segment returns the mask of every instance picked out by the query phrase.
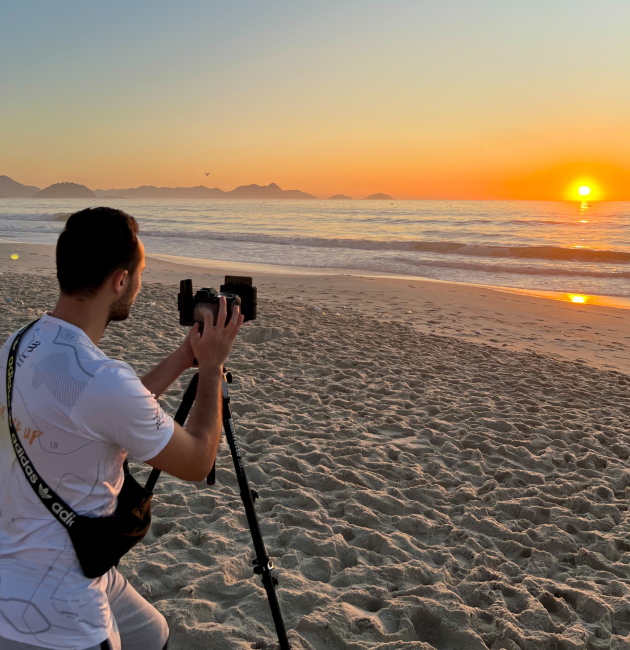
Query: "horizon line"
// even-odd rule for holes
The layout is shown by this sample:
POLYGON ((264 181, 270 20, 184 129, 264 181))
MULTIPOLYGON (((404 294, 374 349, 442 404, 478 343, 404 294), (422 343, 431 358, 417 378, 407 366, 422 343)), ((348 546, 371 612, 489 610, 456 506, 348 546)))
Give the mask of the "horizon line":
MULTIPOLYGON (((144 184, 135 187, 102 189, 98 188, 92 190, 86 185, 72 181, 62 181, 51 184, 42 189, 36 186, 25 185, 7 175, 0 175, 12 182, 25 188, 35 188, 34 194, 58 185, 68 184, 87 189, 91 192, 99 192, 135 191, 143 188, 168 191, 203 189, 209 191, 217 191, 227 195, 231 194, 242 188, 259 188, 263 190, 274 187, 284 193, 293 193, 308 194, 316 200, 330 200, 335 196, 347 196, 342 200, 363 201, 381 193, 387 198, 370 200, 395 201, 469 201, 517 202, 521 201, 544 202, 594 203, 621 202, 630 201, 630 196, 626 198, 568 198, 564 197, 554 198, 530 198, 477 197, 421 196, 407 196, 396 198, 384 192, 374 192, 362 198, 356 198, 342 192, 328 193, 313 193, 297 189, 283 190, 275 181, 265 185, 254 183, 238 185, 232 190, 224 190, 218 187, 209 187, 203 184, 188 186, 163 186, 144 184)), ((231 196, 219 197, 204 196, 198 197, 109 197, 105 196, 85 197, 50 197, 20 196, 3 196, 0 191, 0 198, 18 198, 22 199, 39 198, 45 200, 57 198, 61 200, 78 199, 109 198, 123 200, 241 200, 292 200, 291 197, 235 197, 231 196)), ((293 200, 307 201, 313 199, 293 197, 293 200)))

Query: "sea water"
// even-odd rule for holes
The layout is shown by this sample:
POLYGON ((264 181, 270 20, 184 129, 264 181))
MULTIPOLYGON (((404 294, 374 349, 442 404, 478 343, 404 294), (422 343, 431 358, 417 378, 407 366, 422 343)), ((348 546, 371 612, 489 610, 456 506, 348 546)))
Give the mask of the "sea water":
POLYGON ((392 274, 516 288, 630 297, 630 202, 598 202, 392 201, 307 201, 95 199, 75 200, 0 199, 0 240, 53 244, 64 225, 64 215, 89 206, 108 205, 125 210, 137 219, 147 252, 212 260, 275 265, 300 269, 332 269, 351 274, 392 274))

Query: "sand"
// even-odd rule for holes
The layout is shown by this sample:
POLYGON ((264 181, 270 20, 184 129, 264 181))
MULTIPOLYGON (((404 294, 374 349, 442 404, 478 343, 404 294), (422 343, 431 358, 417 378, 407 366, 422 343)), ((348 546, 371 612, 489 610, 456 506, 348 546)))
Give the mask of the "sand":
MULTIPOLYGON (((575 305, 462 285, 417 281, 267 274, 256 277, 261 291, 259 320, 245 327, 228 363, 235 375, 232 393, 235 422, 251 484, 261 495, 257 505, 263 536, 277 567, 279 599, 293 649, 540 650, 630 648, 630 528, 626 499, 630 492, 630 438, 625 423, 630 412, 626 310, 575 305)), ((121 572, 169 619, 173 650, 272 648, 276 638, 264 591, 251 569, 252 546, 228 449, 223 443, 217 463, 217 485, 191 484, 163 475, 157 487, 151 533, 121 562, 121 572)), ((142 290, 130 319, 109 328, 101 346, 108 354, 129 361, 141 374, 175 347, 184 335, 176 317, 174 281, 192 276, 197 284, 216 284, 219 273, 151 259, 142 290)), ((56 289, 48 247, 25 247, 17 264, 0 261, 0 297, 2 301, 1 338, 55 303, 56 289)), ((173 414, 190 372, 163 397, 164 406, 173 414)), ((0 246, 3 259, 19 246, 0 246)), ((145 465, 133 464, 139 476, 149 475, 145 465)))

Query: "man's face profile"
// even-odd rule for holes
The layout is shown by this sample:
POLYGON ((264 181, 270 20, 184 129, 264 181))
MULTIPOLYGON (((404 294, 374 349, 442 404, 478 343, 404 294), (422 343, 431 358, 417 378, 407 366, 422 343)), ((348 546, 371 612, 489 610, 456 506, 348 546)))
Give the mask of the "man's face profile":
POLYGON ((131 307, 139 291, 141 284, 141 274, 145 267, 145 257, 144 248, 142 242, 138 240, 140 255, 140 260, 133 273, 128 275, 129 281, 124 293, 118 300, 111 305, 109 313, 108 322, 117 321, 124 321, 129 317, 131 307))

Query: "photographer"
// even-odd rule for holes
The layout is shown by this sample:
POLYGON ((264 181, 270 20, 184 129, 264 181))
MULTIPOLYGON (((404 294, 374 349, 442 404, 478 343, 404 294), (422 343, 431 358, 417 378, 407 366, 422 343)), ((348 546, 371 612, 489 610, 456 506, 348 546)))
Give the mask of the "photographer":
POLYGON ((15 358, 10 407, 5 390, 0 395, 0 650, 59 649, 159 650, 167 645, 168 629, 164 617, 142 598, 114 567, 95 580, 86 577, 67 531, 45 506, 50 491, 79 515, 104 518, 117 512, 117 500, 125 479, 122 465, 128 455, 184 480, 201 481, 213 466, 221 436, 221 392, 222 368, 244 319, 237 308, 226 326, 226 302, 222 297, 216 325, 209 313, 201 335, 196 324, 178 349, 140 380, 128 364, 110 359, 97 347, 109 322, 125 320, 138 293, 145 262, 136 220, 121 211, 107 208, 85 209, 71 216, 59 238, 56 252, 60 297, 56 307, 25 332, 13 356, 9 352, 17 333, 11 336, 0 353, 0 373, 8 378, 15 358), (197 397, 185 430, 163 411, 156 399, 183 371, 192 366, 195 358, 199 366, 197 397), (40 493, 30 484, 14 450, 22 448, 51 491, 39 485, 40 493))

